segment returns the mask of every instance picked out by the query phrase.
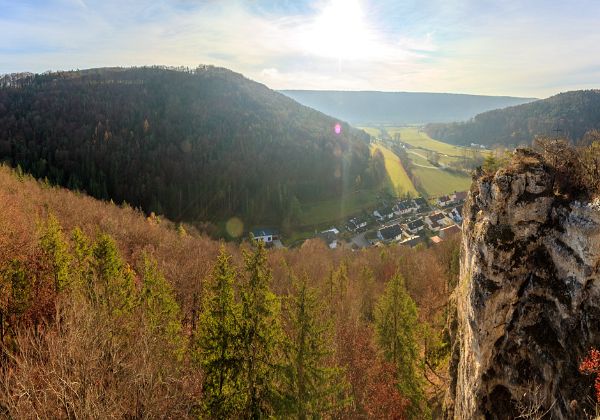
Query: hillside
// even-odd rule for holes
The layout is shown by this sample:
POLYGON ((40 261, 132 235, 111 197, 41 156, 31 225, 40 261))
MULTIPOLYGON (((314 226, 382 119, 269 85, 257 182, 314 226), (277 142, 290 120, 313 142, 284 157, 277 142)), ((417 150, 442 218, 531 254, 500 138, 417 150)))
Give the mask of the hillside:
MULTIPOLYGON (((205 361, 203 320, 215 289, 217 257, 223 244, 200 235, 188 225, 178 226, 163 218, 149 217, 127 206, 118 206, 42 182, 0 165, 0 283, 0 352, 5 368, 0 373, 0 400, 3 416, 11 418, 89 418, 106 417, 119 418, 156 417, 199 418, 211 396, 206 380, 211 371, 205 361)), ((321 390, 336 386, 336 394, 311 395, 321 411, 337 418, 415 418, 439 404, 448 353, 447 337, 442 334, 448 292, 457 279, 457 241, 451 238, 433 249, 416 249, 394 246, 357 251, 328 249, 320 240, 309 241, 299 249, 259 251, 248 244, 224 244, 231 266, 232 295, 235 305, 247 304, 248 291, 262 292, 270 301, 268 324, 261 320, 261 327, 277 328, 271 337, 278 345, 261 354, 286 369, 270 373, 265 385, 288 398, 275 402, 261 394, 261 410, 289 419, 298 399, 291 392, 287 369, 295 369, 292 360, 297 319, 290 312, 298 295, 299 279, 310 285, 310 340, 311 370, 337 380, 317 383, 321 390), (398 308, 411 329, 402 332, 403 343, 420 350, 405 354, 401 361, 382 355, 386 345, 380 327, 386 316, 398 316, 396 312, 379 312, 391 283, 400 291, 404 303, 398 308), (257 261, 262 290, 255 291, 249 261, 257 261), (422 373, 420 355, 426 353, 427 369, 422 373), (428 387, 425 378, 437 385, 428 387)), ((241 374, 237 385, 240 395, 247 391, 247 377, 241 374)), ((233 354, 243 359, 243 348, 233 354)))
POLYGON ((429 124, 424 129, 431 137, 454 144, 467 145, 473 143, 491 146, 497 145, 512 146, 523 144, 529 144, 536 135, 555 136, 565 136, 574 141, 580 141, 589 130, 600 128, 600 90, 584 90, 562 93, 551 97, 526 104, 491 111, 479 114, 469 121, 446 124, 429 124))
POLYGON ((342 123, 340 135, 334 132, 335 120, 229 70, 207 66, 191 70, 157 68, 109 68, 35 75, 23 74, 3 78, 0 86, 0 158, 38 178, 120 203, 125 201, 148 212, 164 214, 173 220, 220 222, 235 214, 245 222, 278 224, 285 220, 293 223, 298 204, 340 197, 359 175, 364 187, 377 182, 368 170, 370 158, 367 134, 342 123))
POLYGON ((305 105, 330 115, 336 116, 357 125, 390 124, 388 125, 419 124, 433 122, 446 122, 466 120, 482 112, 498 108, 530 102, 533 98, 502 97, 460 94, 409 92, 346 91, 282 90, 282 93, 305 105))

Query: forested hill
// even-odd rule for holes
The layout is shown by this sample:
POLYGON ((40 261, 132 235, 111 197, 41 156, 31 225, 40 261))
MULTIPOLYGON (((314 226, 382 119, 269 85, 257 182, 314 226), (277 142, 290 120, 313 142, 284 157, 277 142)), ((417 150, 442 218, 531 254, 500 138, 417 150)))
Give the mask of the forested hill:
POLYGON ((475 143, 489 145, 498 145, 513 146, 530 143, 536 135, 558 135, 567 137, 574 141, 581 141, 589 130, 600 129, 600 90, 582 90, 562 93, 543 100, 517 106, 486 112, 478 115, 469 121, 460 123, 440 124, 430 124, 426 126, 426 132, 432 137, 456 144, 466 144, 475 143))
POLYGON ((281 92, 303 104, 330 115, 334 115, 358 125, 365 124, 418 124, 432 122, 446 122, 467 120, 484 111, 530 102, 533 98, 526 98, 439 93, 405 92, 348 91, 285 90, 281 92))
POLYGON ((235 214, 246 221, 276 223, 291 217, 297 203, 342 195, 345 181, 352 182, 359 176, 363 183, 370 182, 368 135, 343 123, 340 135, 334 133, 335 120, 226 69, 204 66, 193 70, 177 70, 158 67, 138 68, 107 68, 36 75, 26 74, 2 78, 0 85, 0 159, 37 177, 73 189, 83 190, 98 198, 122 201, 168 216, 174 220, 222 220, 235 214))

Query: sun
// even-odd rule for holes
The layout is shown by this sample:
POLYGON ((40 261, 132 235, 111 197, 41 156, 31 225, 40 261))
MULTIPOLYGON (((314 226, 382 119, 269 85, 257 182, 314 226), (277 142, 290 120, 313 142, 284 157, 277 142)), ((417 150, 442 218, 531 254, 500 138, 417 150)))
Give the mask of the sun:
POLYGON ((323 6, 319 13, 304 35, 304 47, 309 53, 325 57, 340 59, 353 59, 363 57, 369 54, 369 49, 372 43, 372 36, 367 24, 364 12, 360 0, 332 0, 323 6))

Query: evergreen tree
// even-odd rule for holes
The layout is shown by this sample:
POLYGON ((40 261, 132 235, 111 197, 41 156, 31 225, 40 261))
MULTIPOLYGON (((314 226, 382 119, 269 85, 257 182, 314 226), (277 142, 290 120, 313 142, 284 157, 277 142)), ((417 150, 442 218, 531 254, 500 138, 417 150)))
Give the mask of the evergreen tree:
POLYGON ((71 261, 71 257, 69 251, 69 247, 64 237, 62 228, 54 215, 50 214, 47 219, 41 230, 40 241, 40 246, 45 255, 49 260, 51 265, 54 278, 54 287, 56 292, 62 291, 68 284, 70 277, 70 272, 69 268, 71 261))
POLYGON ((286 382, 287 414, 299 419, 318 418, 336 408, 341 408, 347 401, 342 397, 347 386, 340 368, 327 366, 333 353, 333 343, 331 337, 332 324, 322 321, 323 309, 322 304, 318 301, 315 291, 307 286, 305 279, 296 288, 296 292, 291 298, 287 307, 289 338, 286 346, 286 382))
POLYGON ((179 306, 175 299, 172 287, 166 280, 158 268, 157 262, 144 252, 142 259, 142 284, 141 291, 139 295, 139 304, 142 310, 148 332, 157 338, 166 349, 178 360, 182 360, 184 349, 184 345, 181 327, 179 306))
POLYGON ((243 400, 241 379, 241 347, 239 325, 241 307, 235 302, 233 284, 236 277, 236 273, 230 262, 230 257, 222 246, 210 280, 208 295, 204 301, 203 310, 199 320, 197 336, 197 348, 196 357, 203 369, 203 390, 202 411, 207 418, 222 419, 239 416, 243 407, 243 400))
POLYGON ((135 292, 134 285, 134 277, 131 268, 123 262, 114 240, 108 234, 102 234, 95 243, 92 251, 93 257, 93 264, 95 284, 92 285, 91 296, 94 302, 107 308, 109 315, 113 316, 117 316, 131 311, 134 305, 135 292))
POLYGON ((242 359, 242 379, 244 387, 244 408, 242 416, 246 418, 258 419, 272 415, 280 397, 278 390, 279 372, 281 358, 280 351, 283 336, 279 318, 280 304, 278 299, 269 288, 272 277, 271 272, 267 264, 265 248, 261 241, 257 241, 255 253, 245 253, 245 263, 247 275, 247 281, 241 293, 242 313, 241 319, 242 359))
POLYGON ((419 352, 417 344, 418 318, 416 305, 406 291, 403 277, 398 272, 388 283, 385 291, 378 303, 375 314, 376 330, 378 342, 385 355, 386 359, 394 363, 396 367, 398 375, 399 390, 410 402, 407 412, 410 418, 425 418, 430 416, 422 387, 422 379, 418 370, 419 352))
POLYGON ((89 239, 78 226, 72 232, 71 237, 73 258, 71 272, 71 280, 76 290, 85 290, 87 286, 91 286, 93 277, 92 270, 92 246, 89 239))

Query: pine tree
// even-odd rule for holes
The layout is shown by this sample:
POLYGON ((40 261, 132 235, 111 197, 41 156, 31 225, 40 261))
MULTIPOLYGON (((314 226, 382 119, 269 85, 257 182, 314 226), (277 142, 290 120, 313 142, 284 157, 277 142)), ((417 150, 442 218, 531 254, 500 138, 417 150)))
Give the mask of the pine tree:
POLYGON ((418 370, 419 352, 417 344, 418 318, 416 305, 406 291, 403 278, 398 272, 387 284, 386 289, 377 306, 375 315, 377 339, 386 359, 395 364, 398 375, 399 390, 410 402, 407 412, 410 418, 426 418, 430 416, 422 387, 422 379, 418 370))
POLYGON ((135 296, 134 281, 133 272, 130 267, 123 262, 114 240, 108 234, 102 234, 95 243, 92 251, 93 257, 93 264, 95 284, 92 285, 91 295, 94 302, 107 308, 108 312, 110 316, 118 316, 125 313, 129 313, 133 309, 135 296))
POLYGON ((148 254, 144 253, 142 257, 142 287, 138 298, 140 307, 141 307, 148 331, 151 335, 157 338, 163 348, 168 349, 168 352, 178 360, 182 359, 184 351, 184 343, 181 329, 180 314, 180 309, 178 304, 175 299, 172 287, 166 280, 158 268, 156 260, 152 259, 148 254))
POLYGON ((296 287, 296 291, 289 301, 287 308, 289 336, 286 346, 286 390, 287 406, 286 414, 298 419, 317 418, 337 408, 341 408, 347 401, 342 397, 347 386, 340 368, 327 366, 333 353, 333 344, 331 336, 331 324, 322 320, 323 310, 322 304, 318 301, 315 291, 309 288, 304 278, 296 287))
POLYGON ((92 246, 89 239, 78 226, 72 232, 71 236, 73 259, 71 269, 71 282, 76 290, 85 290, 90 288, 93 277, 92 270, 92 246))
POLYGON ((236 278, 236 273, 230 262, 230 257, 222 246, 214 268, 198 325, 196 358, 203 369, 203 390, 202 411, 207 418, 222 419, 240 416, 243 406, 243 400, 241 378, 241 346, 239 326, 241 307, 235 302, 233 284, 236 278))
POLYGON ((69 267, 71 262, 71 257, 69 251, 69 247, 64 237, 62 228, 54 215, 50 214, 47 219, 46 223, 42 226, 40 238, 40 246, 45 255, 49 259, 54 278, 54 287, 56 292, 59 292, 69 285, 70 273, 69 267))
POLYGON ((255 253, 245 253, 245 263, 247 275, 247 281, 241 294, 242 307, 241 326, 242 352, 242 378, 244 386, 244 409, 242 416, 246 418, 258 419, 272 415, 280 398, 278 387, 281 356, 280 351, 283 336, 279 318, 280 306, 279 300, 269 288, 272 276, 266 260, 266 251, 263 243, 257 241, 255 253))

